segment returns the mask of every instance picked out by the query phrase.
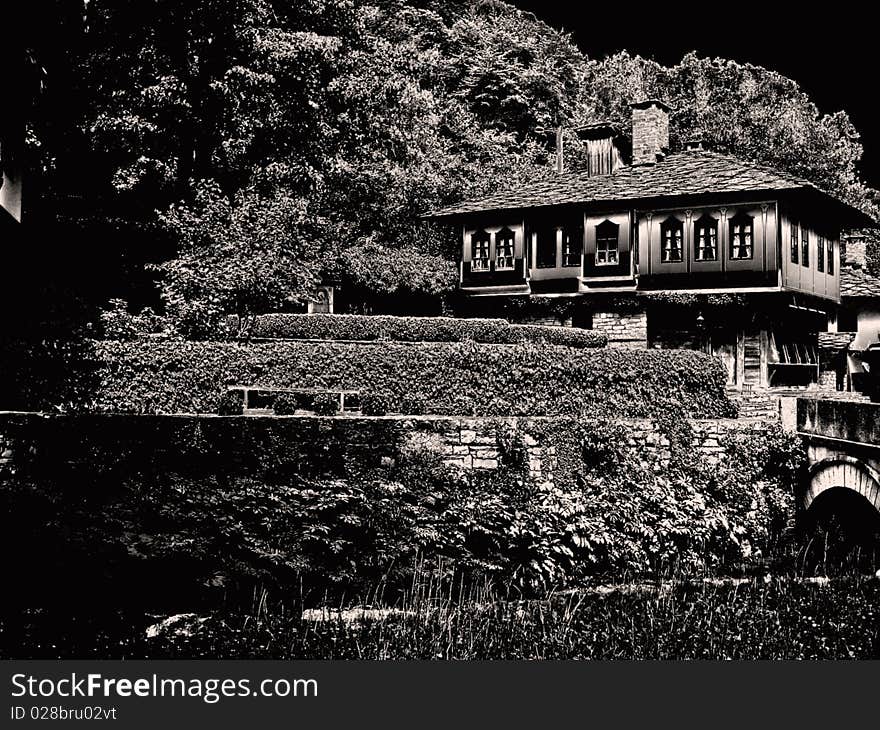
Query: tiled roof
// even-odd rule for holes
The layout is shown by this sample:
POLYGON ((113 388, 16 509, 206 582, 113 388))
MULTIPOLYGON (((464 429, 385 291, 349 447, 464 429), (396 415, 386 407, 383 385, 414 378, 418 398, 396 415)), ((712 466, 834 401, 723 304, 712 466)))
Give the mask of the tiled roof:
POLYGON ((860 268, 855 268, 851 266, 843 266, 841 269, 841 277, 840 292, 842 297, 880 297, 880 278, 872 275, 860 268))
POLYGON ((731 193, 818 188, 807 180, 730 156, 703 150, 670 154, 661 161, 653 165, 623 167, 611 175, 590 176, 582 172, 565 173, 538 180, 476 200, 467 201, 426 214, 426 218, 441 217, 486 211, 526 208, 589 202, 615 201, 686 196, 714 193, 731 193))

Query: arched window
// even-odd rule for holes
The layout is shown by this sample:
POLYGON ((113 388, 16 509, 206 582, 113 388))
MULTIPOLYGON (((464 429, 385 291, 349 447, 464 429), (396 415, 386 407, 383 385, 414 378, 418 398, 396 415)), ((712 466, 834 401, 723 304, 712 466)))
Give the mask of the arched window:
POLYGON ((580 267, 582 262, 583 243, 584 231, 582 224, 573 224, 563 228, 562 233, 562 267, 580 267))
POLYGON ((752 217, 741 212, 730 220, 729 258, 732 260, 747 260, 753 258, 754 223, 752 217))
POLYGON ((536 266, 539 268, 551 268, 557 266, 556 256, 557 228, 546 226, 537 230, 536 235, 536 266))
POLYGON ((671 216, 662 222, 660 227, 661 237, 661 263, 679 263, 683 261, 683 224, 676 216, 671 216))
POLYGON ((698 219, 694 224, 695 261, 717 261, 718 257, 718 223, 716 219, 706 214, 698 219))
POLYGON ((488 271, 490 267, 490 235, 484 230, 475 231, 471 236, 471 246, 472 252, 471 271, 488 271))
POLYGON ((606 220, 596 226, 596 265, 614 265, 618 264, 619 258, 619 247, 618 238, 619 226, 610 221, 606 220))
POLYGON ((825 269, 825 239, 822 235, 817 238, 817 271, 823 273, 825 269))
POLYGON ((496 270, 510 270, 514 268, 515 235, 513 231, 508 228, 502 228, 496 235, 496 256, 495 258, 496 270))

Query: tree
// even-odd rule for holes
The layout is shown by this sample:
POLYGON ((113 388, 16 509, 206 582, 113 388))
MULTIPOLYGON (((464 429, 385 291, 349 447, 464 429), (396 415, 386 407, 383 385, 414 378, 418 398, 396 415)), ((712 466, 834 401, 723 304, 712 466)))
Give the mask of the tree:
POLYGON ((34 121, 30 135, 40 220, 53 222, 46 241, 64 241, 59 273, 74 267, 76 286, 93 302, 123 297, 154 306, 156 289, 174 317, 198 307, 215 318, 219 300, 241 312, 305 300, 307 283, 329 274, 365 297, 395 298, 410 293, 438 299, 453 289, 460 242, 457 232, 418 220, 421 212, 552 174, 552 129, 606 119, 627 122, 632 100, 657 95, 673 104, 672 145, 700 132, 712 148, 792 171, 870 212, 876 212, 856 171, 862 145, 846 113, 823 115, 793 81, 759 67, 689 54, 672 68, 625 53, 590 61, 565 34, 501 2, 485 0, 197 0, 91 1, 84 4, 47 1, 55 24, 47 39, 36 33, 38 61, 48 67, 48 92, 42 118, 34 121), (247 234, 262 240, 260 269, 267 275, 289 265, 294 269, 280 280, 291 289, 286 297, 251 286, 249 296, 231 295, 231 267, 245 262, 247 234), (196 251, 196 224, 211 228, 200 240, 214 252, 196 251), (264 228, 252 221, 257 210, 268 217, 264 228), (265 246, 269 236, 279 236, 277 251, 265 246))
POLYGON ((303 302, 312 294, 320 278, 322 244, 306 199, 277 190, 270 198, 253 191, 242 191, 231 201, 216 184, 204 184, 197 192, 195 206, 175 206, 162 218, 180 241, 178 256, 158 266, 165 275, 162 284, 163 299, 183 334, 196 338, 217 337, 219 322, 225 314, 238 314, 241 332, 245 331, 253 315, 279 309, 288 301, 303 302))
POLYGON ((623 121, 629 117, 628 102, 640 97, 658 97, 668 102, 673 108, 670 124, 671 147, 681 148, 684 141, 693 136, 701 135, 710 149, 769 165, 805 178, 827 191, 874 216, 879 212, 872 200, 873 192, 858 177, 856 166, 863 152, 857 131, 845 111, 824 115, 794 81, 768 69, 723 59, 702 58, 693 53, 688 54, 675 67, 665 68, 656 63, 622 52, 602 61, 590 62, 586 83, 589 115, 623 121))

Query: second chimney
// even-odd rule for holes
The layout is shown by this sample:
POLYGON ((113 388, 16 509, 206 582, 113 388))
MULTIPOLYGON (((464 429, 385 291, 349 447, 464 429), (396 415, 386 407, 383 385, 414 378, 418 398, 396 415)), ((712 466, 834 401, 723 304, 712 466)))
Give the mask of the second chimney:
POLYGON ((647 99, 632 104, 632 162, 633 166, 642 165, 651 165, 663 159, 669 147, 669 115, 670 107, 665 103, 656 99, 647 99))

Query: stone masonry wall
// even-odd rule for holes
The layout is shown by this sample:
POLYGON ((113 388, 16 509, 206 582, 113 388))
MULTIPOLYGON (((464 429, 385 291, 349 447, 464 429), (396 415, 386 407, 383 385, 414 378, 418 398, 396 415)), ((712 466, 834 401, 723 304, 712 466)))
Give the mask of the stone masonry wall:
MULTIPOLYGON (((566 476, 558 472, 561 461, 571 463, 571 453, 556 453, 559 439, 546 435, 570 423, 572 429, 585 422, 548 417, 516 418, 489 418, 426 416, 349 417, 277 416, 232 417, 116 416, 42 417, 36 414, 0 414, 0 473, 27 463, 35 455, 70 465, 66 469, 101 469, 119 459, 124 468, 137 471, 139 463, 177 465, 182 457, 188 463, 211 454, 210 467, 245 472, 284 458, 302 464, 313 453, 324 453, 351 466, 389 465, 402 454, 425 449, 441 456, 446 463, 466 470, 498 468, 502 457, 501 446, 509 433, 515 432, 526 446, 530 477, 545 481, 565 481, 566 476), (198 446, 187 452, 186 444, 198 446)), ((722 458, 730 433, 764 431, 768 424, 731 419, 689 421, 694 431, 693 457, 711 464, 722 458)), ((618 420, 627 429, 629 446, 642 447, 652 462, 662 463, 670 458, 669 443, 653 421, 645 419, 618 420)), ((579 448, 572 442, 565 449, 579 448)))
MULTIPOLYGON (((445 463, 465 469, 495 469, 500 463, 499 430, 515 428, 522 437, 528 452, 530 477, 553 482, 558 465, 556 446, 545 444, 541 436, 542 424, 555 419, 533 418, 486 419, 480 418, 444 419, 442 426, 436 421, 427 422, 423 419, 408 419, 403 450, 416 450, 425 449, 442 455, 445 463)), ((726 442, 732 433, 764 432, 770 425, 759 422, 746 422, 734 419, 689 420, 694 433, 692 445, 694 458, 716 465, 723 456, 726 442)), ((627 419, 618 422, 625 425, 629 433, 628 446, 644 448, 647 454, 656 456, 661 465, 671 457, 669 440, 660 432, 655 422, 645 419, 627 419)))
POLYGON ((593 330, 607 335, 609 347, 622 347, 647 348, 647 312, 628 312, 624 313, 612 312, 598 312, 593 315, 593 330))

